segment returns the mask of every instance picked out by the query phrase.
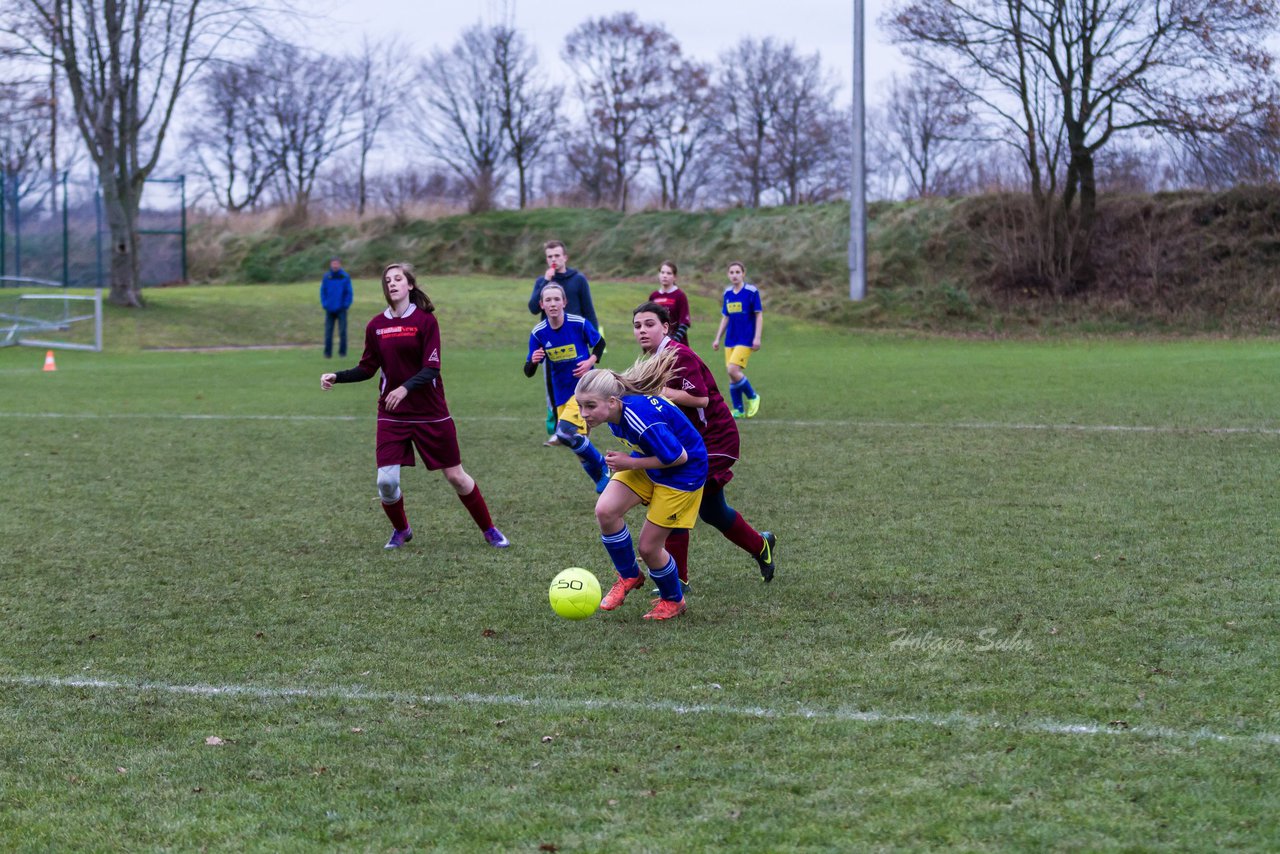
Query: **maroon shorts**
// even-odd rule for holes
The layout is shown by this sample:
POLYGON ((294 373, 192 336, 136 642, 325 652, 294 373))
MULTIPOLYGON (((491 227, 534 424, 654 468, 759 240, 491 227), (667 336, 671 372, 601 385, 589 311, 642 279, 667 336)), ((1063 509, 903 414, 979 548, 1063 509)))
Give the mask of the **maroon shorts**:
POLYGON ((415 466, 414 450, 415 446, 428 470, 437 470, 461 465, 460 454, 455 425, 451 418, 435 421, 394 420, 388 416, 380 414, 377 421, 376 442, 376 463, 378 467, 394 465, 415 466))
POLYGON ((737 462, 736 458, 730 456, 711 453, 708 457, 708 474, 705 482, 707 486, 715 486, 721 489, 730 482, 733 477, 732 466, 737 462))

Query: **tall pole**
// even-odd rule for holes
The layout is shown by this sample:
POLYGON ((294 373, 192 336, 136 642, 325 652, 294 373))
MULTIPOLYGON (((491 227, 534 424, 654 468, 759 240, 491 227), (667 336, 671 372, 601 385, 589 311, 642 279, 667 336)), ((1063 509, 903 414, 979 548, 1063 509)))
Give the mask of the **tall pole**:
POLYGON ((854 0, 853 29, 852 154, 852 181, 850 191, 850 238, 849 245, 850 299, 856 302, 866 297, 866 249, 865 142, 864 0, 854 0))

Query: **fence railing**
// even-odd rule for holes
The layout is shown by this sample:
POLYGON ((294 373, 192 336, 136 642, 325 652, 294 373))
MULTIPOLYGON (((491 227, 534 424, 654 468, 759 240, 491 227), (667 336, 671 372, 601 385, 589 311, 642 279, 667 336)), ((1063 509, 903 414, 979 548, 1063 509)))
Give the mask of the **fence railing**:
MULTIPOLYGON (((105 222, 101 193, 93 179, 73 178, 67 171, 56 177, 7 174, 0 168, 0 280, 78 287, 106 287, 110 274, 106 255, 111 236, 105 222)), ((140 247, 139 254, 141 284, 150 286, 187 281, 187 232, 185 175, 171 178, 150 178, 144 188, 139 220, 140 247)))

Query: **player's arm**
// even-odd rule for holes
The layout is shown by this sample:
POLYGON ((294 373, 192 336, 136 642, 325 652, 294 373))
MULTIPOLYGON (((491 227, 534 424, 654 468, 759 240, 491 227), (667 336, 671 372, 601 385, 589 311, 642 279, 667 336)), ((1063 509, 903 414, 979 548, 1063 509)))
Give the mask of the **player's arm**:
POLYGON ((376 339, 366 327, 366 343, 364 352, 360 361, 356 367, 336 372, 322 374, 321 385, 322 390, 328 390, 335 384, 361 382, 372 378, 376 375, 379 365, 376 347, 376 339))
POLYGON ((599 363, 605 349, 606 343, 602 336, 597 339, 595 344, 592 348, 589 356, 577 364, 573 372, 574 377, 580 378, 592 369, 595 365, 599 363))
POLYGON ((666 424, 656 423, 649 426, 640 438, 640 444, 643 449, 650 452, 649 456, 633 457, 618 451, 611 451, 605 454, 606 463, 612 470, 647 470, 671 468, 687 461, 688 453, 666 424))
POLYGON ((691 313, 687 295, 681 290, 677 297, 676 326, 672 338, 681 343, 686 343, 689 330, 691 326, 691 313))
POLYGON ((752 350, 760 350, 762 339, 763 321, 764 322, 762 308, 756 312, 754 339, 752 345, 752 350))
POLYGON ((712 343, 712 350, 718 350, 728 324, 728 319, 727 315, 722 315, 716 334, 712 343))
POLYGON ((361 367, 357 367, 341 371, 322 374, 321 383, 322 390, 330 390, 334 384, 360 382, 373 378, 374 374, 366 371, 361 367))
POLYGON ((529 341, 527 357, 523 368, 525 376, 529 378, 533 377, 537 370, 537 365, 545 359, 545 350, 537 339, 531 334, 529 341))
POLYGON ((667 388, 663 390, 662 396, 676 405, 695 409, 706 407, 709 403, 709 396, 705 396, 699 397, 686 390, 682 389, 667 388))

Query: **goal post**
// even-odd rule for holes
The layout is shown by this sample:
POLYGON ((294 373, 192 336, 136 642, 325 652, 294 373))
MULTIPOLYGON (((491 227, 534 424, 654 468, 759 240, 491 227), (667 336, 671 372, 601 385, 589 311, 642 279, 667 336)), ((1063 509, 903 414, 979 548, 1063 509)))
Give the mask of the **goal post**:
POLYGON ((103 349, 103 326, 102 289, 96 289, 92 295, 57 293, 21 293, 0 291, 0 346, 18 345, 52 349, 77 350, 99 352, 103 349))

